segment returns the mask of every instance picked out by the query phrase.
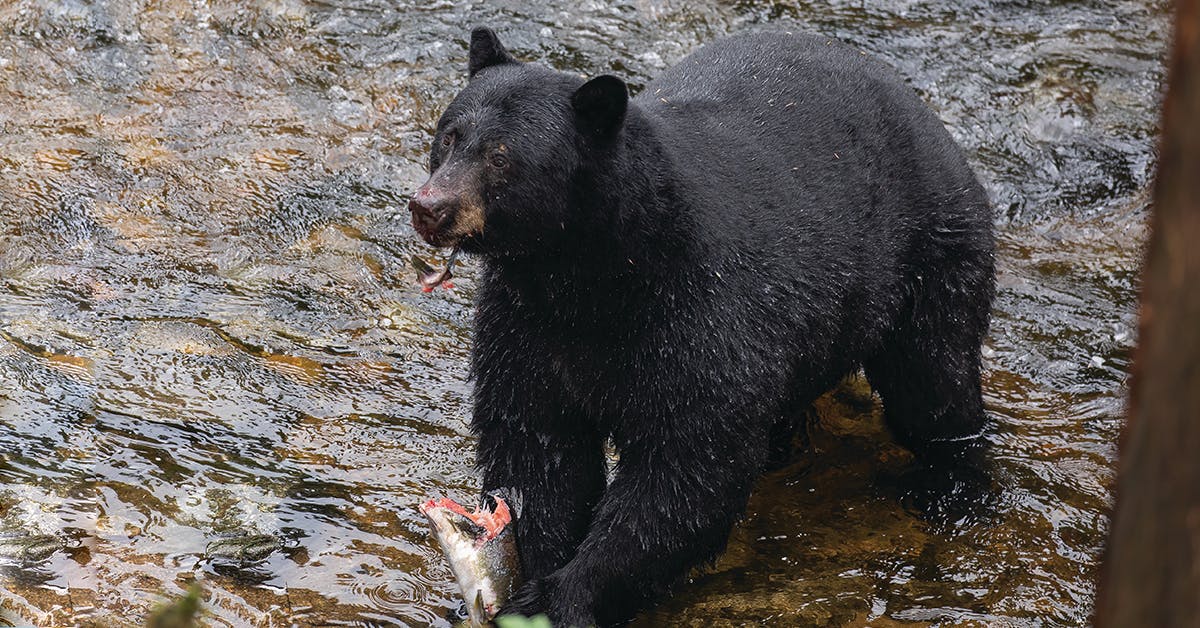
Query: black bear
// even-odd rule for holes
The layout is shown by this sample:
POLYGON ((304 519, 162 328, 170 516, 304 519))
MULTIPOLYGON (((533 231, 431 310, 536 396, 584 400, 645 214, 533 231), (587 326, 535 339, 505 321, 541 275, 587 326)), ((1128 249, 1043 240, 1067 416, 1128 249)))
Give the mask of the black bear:
POLYGON ((731 37, 700 48, 630 98, 622 80, 606 75, 590 79, 515 60, 489 28, 471 32, 468 83, 438 121, 429 163, 431 175, 410 199, 413 226, 428 243, 472 253, 481 263, 471 360, 474 383, 473 422, 484 489, 515 488, 525 499, 517 540, 527 579, 503 613, 547 614, 557 626, 621 624, 696 565, 720 553, 772 446, 794 415, 841 378, 862 368, 882 400, 889 429, 929 467, 949 474, 979 466, 984 420, 980 388, 980 353, 994 289, 992 216, 984 189, 936 115, 885 64, 822 36, 762 32, 731 37), (604 446, 609 439, 620 455, 609 484, 604 446))

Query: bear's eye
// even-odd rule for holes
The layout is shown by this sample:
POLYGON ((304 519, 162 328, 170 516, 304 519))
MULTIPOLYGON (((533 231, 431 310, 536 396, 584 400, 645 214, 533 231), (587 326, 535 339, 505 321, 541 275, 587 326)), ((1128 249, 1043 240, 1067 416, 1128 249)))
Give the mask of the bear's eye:
POLYGON ((454 141, 453 132, 449 132, 442 136, 441 145, 444 147, 449 147, 454 141))
POLYGON ((489 155, 489 162, 491 166, 497 169, 505 169, 509 164, 509 160, 503 153, 496 152, 489 155))

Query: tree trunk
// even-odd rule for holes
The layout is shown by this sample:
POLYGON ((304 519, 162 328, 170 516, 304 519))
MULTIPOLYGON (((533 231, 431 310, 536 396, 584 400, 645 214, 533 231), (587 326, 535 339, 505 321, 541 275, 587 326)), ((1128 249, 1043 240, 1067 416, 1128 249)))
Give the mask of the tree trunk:
POLYGON ((1142 281, 1139 344, 1135 356, 1128 420, 1122 440, 1116 494, 1116 508, 1101 578, 1095 620, 1097 626, 1115 628, 1129 626, 1200 627, 1200 0, 1176 0, 1174 49, 1170 64, 1150 239, 1142 281))

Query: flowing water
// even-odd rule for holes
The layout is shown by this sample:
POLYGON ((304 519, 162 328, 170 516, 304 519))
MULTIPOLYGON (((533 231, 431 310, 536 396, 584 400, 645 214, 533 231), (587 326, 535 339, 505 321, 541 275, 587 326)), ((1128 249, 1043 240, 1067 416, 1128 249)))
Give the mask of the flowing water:
POLYGON ((854 381, 821 401, 810 452, 762 480, 724 558, 684 583, 640 625, 933 625, 1067 626, 1087 623, 1105 531, 1135 320, 1137 280, 1169 26, 1166 0, 734 2, 651 0, 560 2, 125 0, 3 0, 0 11, 0 605, 13 621, 49 625, 138 623, 157 603, 201 583, 211 625, 448 625, 463 616, 455 586, 414 505, 433 494, 469 500, 475 489, 466 371, 474 266, 466 260, 456 290, 421 293, 407 257, 437 257, 409 228, 405 196, 423 180, 426 150, 437 115, 465 81, 466 38, 471 25, 492 24, 519 57, 586 74, 618 73, 637 87, 695 47, 724 34, 765 27, 810 29, 847 41, 893 64, 938 111, 980 172, 995 202, 999 239, 999 294, 986 353, 985 389, 1003 490, 995 518, 951 531, 935 531, 905 509, 888 480, 908 459, 883 433, 874 400, 854 381))

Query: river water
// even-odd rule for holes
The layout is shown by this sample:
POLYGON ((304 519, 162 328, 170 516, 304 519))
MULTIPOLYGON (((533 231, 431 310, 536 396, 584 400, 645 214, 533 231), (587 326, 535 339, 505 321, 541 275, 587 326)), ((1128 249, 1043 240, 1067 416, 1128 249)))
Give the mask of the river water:
POLYGON ((999 293, 986 353, 985 391, 1003 490, 994 518, 948 531, 933 530, 905 508, 888 481, 908 458, 882 431, 876 404, 857 381, 820 401, 811 451, 761 481, 724 557, 683 584, 639 625, 1062 626, 1086 624, 1104 536, 1135 321, 1137 280, 1170 20, 1164 0, 731 2, 651 0, 559 2, 124 0, 2 1, 0 10, 0 605, 15 623, 135 625, 152 607, 200 582, 212 625, 450 625, 461 613, 455 585, 414 505, 429 495, 469 499, 475 490, 466 372, 474 267, 467 259, 455 290, 421 294, 406 260, 413 253, 437 259, 408 227, 406 197, 421 181, 435 117, 465 82, 466 39, 471 25, 492 24, 518 57, 588 74, 618 73, 636 88, 695 47, 724 34, 765 27, 810 29, 847 41, 893 64, 933 106, 968 152, 995 201, 999 238, 999 293))

